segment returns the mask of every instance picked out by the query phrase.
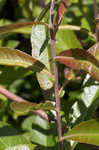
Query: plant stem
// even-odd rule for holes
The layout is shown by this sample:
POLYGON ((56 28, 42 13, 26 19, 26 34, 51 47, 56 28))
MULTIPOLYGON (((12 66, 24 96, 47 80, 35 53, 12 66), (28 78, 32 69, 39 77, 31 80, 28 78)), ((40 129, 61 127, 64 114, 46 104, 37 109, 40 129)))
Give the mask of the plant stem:
MULTIPOLYGON (((55 84, 55 90, 56 104, 56 108, 58 112, 56 112, 58 131, 58 142, 59 140, 58 145, 58 150, 62 150, 62 142, 60 142, 60 140, 62 136, 62 131, 61 122, 61 118, 58 113, 60 110, 60 103, 59 94, 58 79, 58 71, 56 62, 54 60, 53 64, 54 68, 55 84)), ((55 0, 53 0, 51 1, 50 14, 50 27, 51 27, 50 31, 51 45, 52 54, 53 60, 56 56, 55 45, 55 32, 53 22, 53 12, 54 8, 55 0)))
MULTIPOLYGON (((97 4, 97 0, 94 0, 94 15, 95 21, 98 16, 97 4)), ((95 31, 96 33, 96 40, 98 43, 99 39, 99 31, 96 27, 95 31)))
POLYGON ((1 86, 0 87, 0 93, 9 98, 10 99, 14 100, 12 101, 20 102, 24 102, 26 101, 22 98, 12 93, 1 86))
MULTIPOLYGON (((0 93, 12 100, 18 102, 26 102, 28 101, 10 92, 1 86, 0 87, 0 93)), ((34 113, 38 115, 44 119, 47 120, 49 120, 48 115, 42 110, 33 110, 33 114, 34 113)))

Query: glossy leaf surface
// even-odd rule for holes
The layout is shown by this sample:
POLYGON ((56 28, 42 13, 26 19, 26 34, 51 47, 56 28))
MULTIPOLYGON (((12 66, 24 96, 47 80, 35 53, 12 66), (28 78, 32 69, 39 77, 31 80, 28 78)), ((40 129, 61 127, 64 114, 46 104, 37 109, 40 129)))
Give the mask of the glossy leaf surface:
POLYGON ((82 143, 93 144, 99 146, 99 120, 97 119, 98 120, 93 119, 93 120, 86 121, 81 123, 77 125, 68 132, 64 138, 64 139, 68 140, 72 140, 77 141, 82 143))
POLYGON ((4 47, 0 47, 0 65, 16 66, 18 66, 22 67, 27 68, 31 67, 32 70, 34 67, 34 70, 38 71, 42 70, 42 66, 44 69, 44 65, 31 56, 25 53, 18 50, 13 49, 4 47))

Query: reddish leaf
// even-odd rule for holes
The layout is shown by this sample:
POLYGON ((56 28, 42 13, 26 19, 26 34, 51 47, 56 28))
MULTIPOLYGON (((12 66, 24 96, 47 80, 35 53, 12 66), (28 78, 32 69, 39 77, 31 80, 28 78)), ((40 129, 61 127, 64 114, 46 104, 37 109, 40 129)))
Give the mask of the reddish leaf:
MULTIPOLYGON (((93 56, 94 50, 93 52, 89 51, 91 52, 87 51, 86 51, 82 49, 77 48, 75 49, 71 49, 63 51, 60 53, 59 52, 59 56, 65 56, 72 57, 78 60, 86 60, 92 63, 98 67, 99 67, 99 63, 98 59, 95 59, 97 58, 93 56)), ((99 51, 98 49, 97 53, 99 53, 98 51, 99 51)), ((90 49, 91 51, 91 48, 90 49)))
POLYGON ((60 53, 59 56, 56 57, 55 60, 60 62, 60 63, 64 64, 69 67, 73 69, 79 70, 83 70, 90 74, 93 77, 97 80, 99 81, 99 61, 92 55, 87 51, 86 51, 79 49, 69 49, 71 50, 67 50, 60 53))
POLYGON ((65 12, 67 12, 68 7, 72 4, 71 3, 70 0, 61 0, 58 10, 58 11, 56 19, 55 26, 59 25, 63 17, 65 12))

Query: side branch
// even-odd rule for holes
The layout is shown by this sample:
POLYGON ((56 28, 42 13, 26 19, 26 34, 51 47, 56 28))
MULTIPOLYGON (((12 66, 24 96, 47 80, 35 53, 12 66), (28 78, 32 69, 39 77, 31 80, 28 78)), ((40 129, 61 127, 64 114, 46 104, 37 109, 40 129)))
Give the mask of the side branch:
MULTIPOLYGON (((0 93, 7 97, 8 98, 14 101, 19 102, 24 102, 28 101, 10 92, 1 86, 0 87, 0 93)), ((42 110, 33 110, 33 114, 34 113, 38 115, 44 119, 47 120, 49 120, 49 118, 47 114, 42 110)))

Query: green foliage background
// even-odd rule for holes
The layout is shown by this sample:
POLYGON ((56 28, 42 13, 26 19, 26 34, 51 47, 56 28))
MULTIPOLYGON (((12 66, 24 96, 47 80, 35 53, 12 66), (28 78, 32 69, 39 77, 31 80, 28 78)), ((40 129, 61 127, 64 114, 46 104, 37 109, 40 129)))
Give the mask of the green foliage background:
MULTIPOLYGON (((0 150, 9 150, 9 147, 13 147, 10 149, 12 150, 18 145, 17 149, 24 148, 20 146, 25 146, 26 150, 53 150, 57 149, 57 129, 56 124, 54 121, 50 123, 46 121, 35 115, 31 115, 23 117, 19 117, 11 111, 9 104, 10 104, 9 100, 4 96, 0 94, 0 144, 0 150)), ((82 121, 88 120, 94 118, 94 116, 98 116, 99 94, 99 86, 96 81, 89 77, 89 75, 84 74, 84 77, 78 80, 71 81, 64 90, 64 95, 61 100, 62 118, 62 125, 64 129, 64 132, 66 132, 65 125, 68 125, 68 130, 76 124, 82 121)), ((72 0, 72 4, 60 25, 74 25, 82 29, 79 31, 74 31, 70 28, 66 30, 59 30, 56 36, 56 53, 58 54, 63 50, 70 48, 83 48, 86 50, 92 46, 96 41, 92 36, 95 32, 95 25, 93 7, 93 0, 72 0)), ((10 91, 24 98, 31 102, 44 102, 45 98, 37 79, 36 73, 32 74, 30 70, 29 72, 27 69, 16 67, 0 66, 0 84, 2 85, 10 91)), ((42 1, 34 0, 0 0, 0 26, 8 25, 13 23, 39 20, 48 23, 49 10, 43 19, 41 15, 43 9, 45 11, 45 6, 49 4, 50 0, 40 0, 42 1)), ((33 53, 31 44, 30 37, 31 32, 36 32, 31 27, 5 33, 0 35, 0 47, 4 46, 5 47, 20 49, 20 50, 29 54, 33 53)), ((94 148, 87 145, 69 142, 64 142, 64 150, 80 150, 84 149, 87 150, 91 150, 94 148)), ((59 66, 59 73, 60 85, 61 87, 64 77, 63 72, 64 66, 59 66)), ((58 5, 59 1, 57 0, 55 9, 57 13, 58 5)), ((50 50, 50 43, 47 48, 47 50, 50 50)))

